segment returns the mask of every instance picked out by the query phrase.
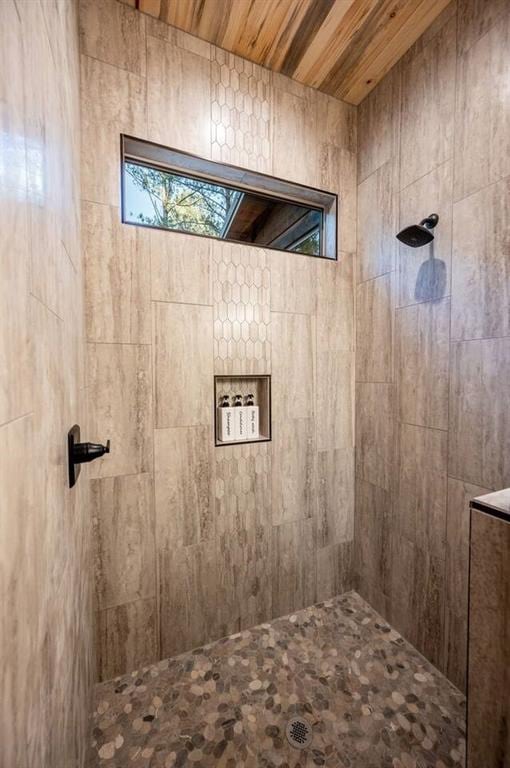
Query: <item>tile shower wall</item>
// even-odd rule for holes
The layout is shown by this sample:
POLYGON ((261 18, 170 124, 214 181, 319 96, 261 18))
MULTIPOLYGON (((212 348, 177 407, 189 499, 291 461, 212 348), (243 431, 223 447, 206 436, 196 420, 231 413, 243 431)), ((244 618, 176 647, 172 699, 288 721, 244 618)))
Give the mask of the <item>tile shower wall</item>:
POLYGON ((0 424, 1 457, 0 464, 0 735, 2 766, 13 768, 35 767, 80 768, 84 765, 93 670, 92 591, 88 484, 84 479, 71 491, 67 485, 66 431, 76 422, 86 428, 83 364, 83 277, 79 233, 79 67, 77 6, 74 2, 1 1, 0 50, 0 424))
POLYGON ((259 67, 143 15, 117 0, 85 0, 81 3, 83 172, 82 201, 90 407, 94 433, 112 439, 112 455, 91 467, 95 533, 99 675, 104 679, 329 597, 352 586, 353 494, 353 254, 356 247, 356 132, 354 108, 259 67), (119 134, 123 132, 211 158, 333 191, 340 195, 340 250, 338 263, 120 224, 119 134), (213 448, 213 374, 271 373, 273 386, 273 443, 213 448))
POLYGON ((510 485, 510 424, 508 418, 508 384, 510 369, 510 109, 507 84, 509 66, 510 16, 507 2, 460 0, 452 4, 358 108, 359 142, 356 409, 356 541, 358 585, 362 595, 458 685, 465 686, 469 500, 473 495, 510 485), (394 233, 434 211, 441 216, 433 245, 414 250, 398 244, 394 233))

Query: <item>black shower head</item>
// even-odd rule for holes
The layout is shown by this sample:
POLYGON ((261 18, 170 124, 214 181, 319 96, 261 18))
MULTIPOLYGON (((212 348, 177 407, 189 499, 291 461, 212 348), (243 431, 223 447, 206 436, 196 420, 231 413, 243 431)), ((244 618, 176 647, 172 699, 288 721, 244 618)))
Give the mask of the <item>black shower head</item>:
POLYGON ((417 225, 412 225, 405 228, 397 234, 397 239, 409 246, 416 248, 428 244, 434 239, 434 235, 431 230, 437 225, 439 218, 437 214, 431 214, 417 225))

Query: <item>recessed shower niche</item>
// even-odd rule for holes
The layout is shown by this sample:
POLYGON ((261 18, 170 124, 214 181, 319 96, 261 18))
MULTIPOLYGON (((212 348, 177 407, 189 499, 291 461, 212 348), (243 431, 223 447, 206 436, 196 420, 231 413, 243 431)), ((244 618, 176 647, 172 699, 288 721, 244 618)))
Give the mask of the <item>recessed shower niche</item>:
POLYGON ((271 441, 271 375, 247 375, 218 375, 214 377, 215 421, 215 445, 218 446, 271 441))

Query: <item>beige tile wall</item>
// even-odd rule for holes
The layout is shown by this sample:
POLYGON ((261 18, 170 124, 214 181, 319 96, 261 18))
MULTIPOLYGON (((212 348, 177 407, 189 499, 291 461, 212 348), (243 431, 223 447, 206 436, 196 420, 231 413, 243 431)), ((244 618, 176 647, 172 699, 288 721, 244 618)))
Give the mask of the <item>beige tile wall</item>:
POLYGON ((508 417, 508 385, 510 370, 510 257, 508 247, 510 235, 510 110, 508 90, 510 15, 508 4, 499 0, 459 0, 451 5, 359 107, 359 173, 357 347, 356 546, 359 591, 459 686, 465 686, 468 535, 468 501, 473 495, 510 485, 510 421, 508 417), (433 245, 414 250, 396 243, 395 232, 433 212, 441 216, 433 245))
POLYGON ((351 588, 354 490, 353 431, 353 253, 356 247, 356 132, 355 109, 153 20, 114 0, 81 0, 83 146, 83 201, 89 403, 95 432, 112 439, 112 455, 92 468, 95 528, 99 675, 104 679, 161 656, 168 656, 351 588), (119 137, 121 132, 332 191, 340 194, 340 250, 338 263, 120 224, 119 137), (273 386, 273 443, 250 446, 213 448, 213 374, 271 373, 273 386))
MULTIPOLYGON (((0 467, 0 763, 8 768, 85 766, 92 683, 94 678, 91 529, 86 471, 74 489, 67 488, 67 431, 77 421, 88 438, 84 386, 83 275, 79 228, 79 68, 77 8, 75 3, 4 0, 1 5, 0 50, 0 435, 2 450, 0 467)), ((115 588, 112 580, 105 589, 115 588)))

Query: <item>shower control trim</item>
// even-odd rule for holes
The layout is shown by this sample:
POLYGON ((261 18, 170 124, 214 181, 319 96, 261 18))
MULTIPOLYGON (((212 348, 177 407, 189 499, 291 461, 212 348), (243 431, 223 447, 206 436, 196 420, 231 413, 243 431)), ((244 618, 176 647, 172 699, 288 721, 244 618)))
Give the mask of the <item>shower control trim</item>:
POLYGON ((75 425, 68 431, 68 461, 69 487, 71 488, 75 485, 81 469, 80 464, 90 462, 106 454, 110 453, 110 440, 107 440, 106 445, 95 443, 86 442, 84 443, 80 442, 80 429, 79 425, 75 425))

